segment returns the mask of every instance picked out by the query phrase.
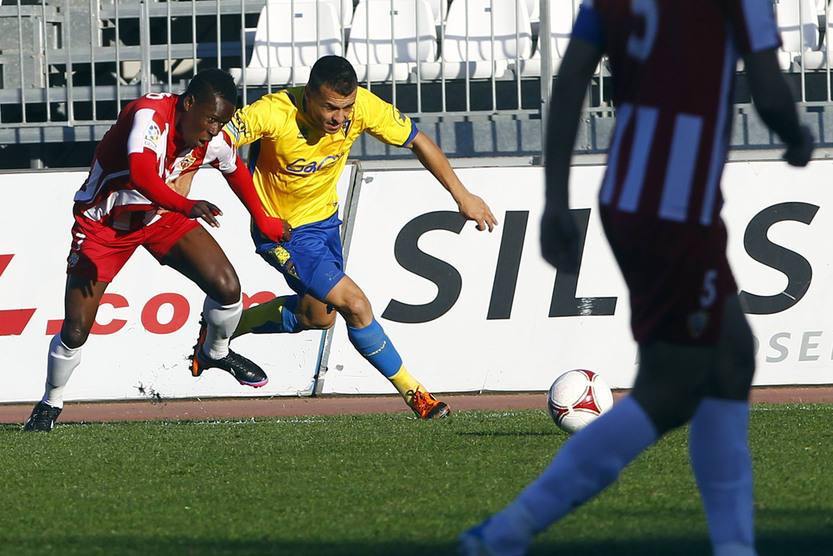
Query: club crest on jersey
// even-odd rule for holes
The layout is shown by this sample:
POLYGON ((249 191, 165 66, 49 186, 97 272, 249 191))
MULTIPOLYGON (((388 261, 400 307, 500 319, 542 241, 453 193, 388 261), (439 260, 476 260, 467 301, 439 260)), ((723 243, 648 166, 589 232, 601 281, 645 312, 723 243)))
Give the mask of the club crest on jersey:
POLYGON ((180 170, 184 170, 190 167, 197 159, 193 154, 189 153, 189 154, 180 160, 177 164, 180 170))
POLYGON ((149 126, 147 127, 144 138, 144 145, 152 149, 155 149, 159 140, 161 136, 161 132, 159 127, 155 122, 151 122, 149 126))

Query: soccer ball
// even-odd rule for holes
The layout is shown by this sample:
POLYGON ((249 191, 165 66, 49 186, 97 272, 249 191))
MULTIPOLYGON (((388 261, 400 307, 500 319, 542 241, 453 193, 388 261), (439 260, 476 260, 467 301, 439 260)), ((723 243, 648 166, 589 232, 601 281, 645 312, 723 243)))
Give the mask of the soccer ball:
POLYGON ((558 377, 552 385, 548 393, 548 408, 551 416, 558 427, 570 434, 579 430, 611 408, 613 404, 613 397, 609 387, 599 374, 588 370, 576 369, 567 372, 558 377))

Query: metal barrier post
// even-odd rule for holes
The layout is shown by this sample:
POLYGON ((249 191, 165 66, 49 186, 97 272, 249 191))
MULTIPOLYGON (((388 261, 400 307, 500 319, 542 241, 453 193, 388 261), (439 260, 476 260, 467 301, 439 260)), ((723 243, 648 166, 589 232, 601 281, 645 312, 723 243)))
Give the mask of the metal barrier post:
POLYGON ((539 10, 540 15, 538 41, 538 47, 541 52, 540 91, 541 145, 542 145, 541 160, 543 165, 545 158, 545 146, 549 105, 552 89, 553 70, 552 72, 551 31, 550 5, 549 0, 540 0, 540 6, 539 10))
POLYGON ((73 79, 72 58, 69 52, 71 45, 71 24, 69 0, 64 0, 64 18, 62 30, 62 39, 63 47, 67 52, 66 68, 65 66, 67 89, 66 87, 67 117, 67 125, 71 127, 74 125, 74 102, 73 79))
POLYGON ((140 0, 140 12, 139 16, 140 32, 140 37, 139 37, 141 52, 140 56, 141 60, 141 95, 150 92, 151 81, 150 62, 150 47, 149 12, 146 0, 140 0))

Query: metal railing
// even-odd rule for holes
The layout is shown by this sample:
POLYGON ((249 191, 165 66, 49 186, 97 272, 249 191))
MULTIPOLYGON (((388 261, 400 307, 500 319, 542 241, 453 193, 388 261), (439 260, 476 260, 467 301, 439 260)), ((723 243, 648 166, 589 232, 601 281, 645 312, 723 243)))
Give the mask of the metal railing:
MULTIPOLYGON (((244 103, 281 87, 305 82, 305 73, 318 55, 335 50, 352 60, 364 85, 415 117, 509 116, 519 118, 540 118, 545 115, 552 82, 579 0, 485 0, 375 0, 199 0, 43 0, 35 6, 19 0, 0 6, 0 143, 97 140, 114 120, 124 103, 148 92, 179 92, 199 68, 220 67, 230 70, 239 82, 244 103), (274 25, 267 24, 280 9, 289 14, 274 25), (401 23, 407 14, 414 14, 410 29, 401 23), (336 31, 325 25, 336 18, 336 31)), ((819 12, 815 0, 774 0, 785 44, 798 45, 794 51, 782 51, 783 68, 797 77, 801 100, 808 106, 831 103, 830 6, 819 12)), ((605 63, 601 63, 586 109, 596 117, 612 115, 607 92, 605 63)))
MULTIPOLYGON (((265 38, 257 37, 258 21, 281 4, 288 4, 292 14, 313 3, 317 11, 334 0, 232 0, 184 0, 165 2, 150 0, 45 0, 39 5, 25 5, 19 0, 14 5, 0 5, 0 30, 16 29, 16 41, 0 40, 0 125, 6 132, 14 128, 62 128, 113 122, 122 104, 147 92, 179 92, 198 68, 214 66, 236 71, 244 102, 280 87, 299 83, 299 61, 294 57, 304 41, 295 16, 278 31, 267 25, 265 38), (250 83, 254 49, 260 40, 271 46, 276 36, 294 54, 289 68, 265 61, 266 81, 250 83), (273 79, 278 70, 289 69, 289 79, 273 79)), ((519 68, 532 51, 520 52, 516 45, 533 39, 526 12, 526 0, 517 0, 515 25, 512 38, 494 36, 496 14, 506 3, 494 0, 485 7, 489 13, 491 34, 484 37, 467 28, 458 40, 468 50, 475 41, 492 56, 478 61, 490 69, 484 74, 475 62, 448 59, 445 50, 448 12, 476 9, 477 0, 454 0, 450 10, 444 0, 436 3, 441 11, 431 29, 424 30, 424 17, 414 19, 415 51, 421 51, 427 33, 436 44, 437 59, 406 61, 407 74, 399 78, 399 54, 407 49, 393 31, 387 34, 391 78, 375 79, 371 70, 385 64, 356 64, 363 75, 363 84, 396 103, 408 102, 408 112, 416 116, 427 114, 539 114, 538 75, 523 75, 519 68), (515 58, 499 60, 496 52, 510 50, 515 41, 515 58)), ((380 7, 377 0, 360 0, 356 11, 365 14, 365 53, 380 49, 377 30, 380 24, 373 11, 362 6, 380 7)), ((349 57, 350 18, 340 17, 340 43, 342 52, 349 57)), ((405 5, 402 0, 390 0, 387 12, 391 29, 397 25, 395 18, 405 5)), ((404 0, 420 8, 429 0, 404 0)), ((315 48, 320 51, 320 33, 315 48)))

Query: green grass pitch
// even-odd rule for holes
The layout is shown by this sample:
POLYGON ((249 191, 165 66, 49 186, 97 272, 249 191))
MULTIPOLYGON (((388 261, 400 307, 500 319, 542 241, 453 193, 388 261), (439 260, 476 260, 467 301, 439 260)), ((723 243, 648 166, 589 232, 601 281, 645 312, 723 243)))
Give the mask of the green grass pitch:
MULTIPOLYGON (((0 425, 0 554, 280 554, 324 556, 334 554, 454 554, 456 534, 503 506, 543 469, 566 439, 543 410, 459 412, 446 421, 424 422, 402 415, 305 417, 241 421, 60 424, 51 434, 24 434, 17 425, 0 425)), ((685 428, 667 436, 624 471, 616 484, 540 536, 530 554, 635 555, 709 555, 705 520, 689 465, 685 428)), ((833 555, 833 405, 753 405, 750 437, 756 475, 757 535, 760 555, 833 555)))

